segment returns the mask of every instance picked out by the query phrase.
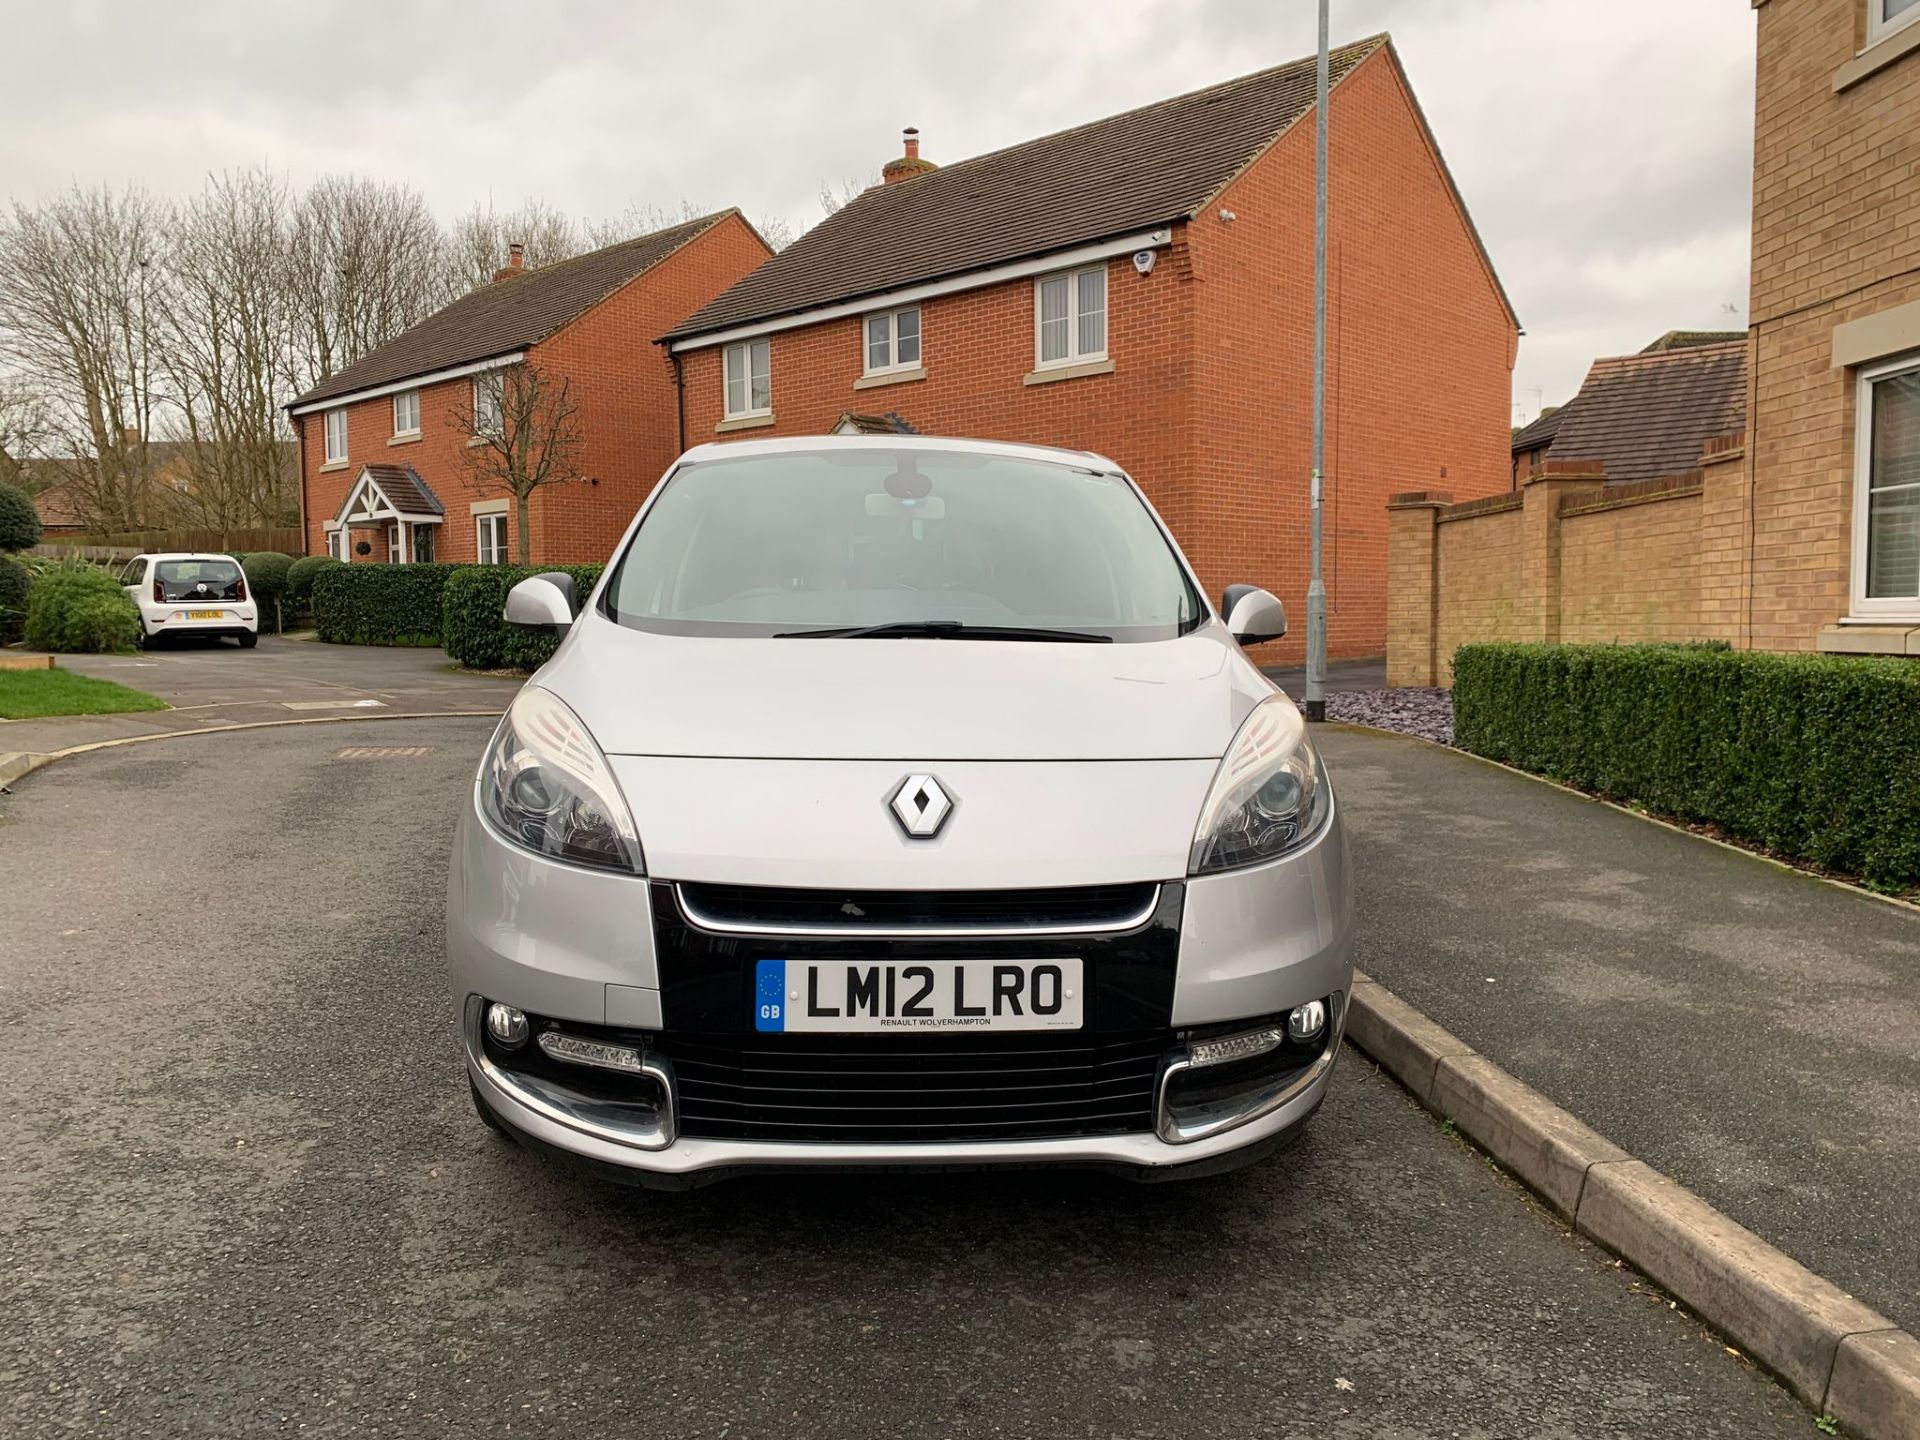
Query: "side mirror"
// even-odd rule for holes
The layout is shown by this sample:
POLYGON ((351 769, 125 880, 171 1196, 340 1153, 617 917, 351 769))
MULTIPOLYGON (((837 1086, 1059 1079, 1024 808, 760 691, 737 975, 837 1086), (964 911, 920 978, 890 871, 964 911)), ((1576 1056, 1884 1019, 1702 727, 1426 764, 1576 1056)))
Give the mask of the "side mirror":
POLYGON ((548 572, 519 581, 507 594, 502 617, 509 624, 559 633, 569 628, 575 617, 575 589, 572 577, 563 572, 548 572))
POLYGON ((1228 587, 1223 595, 1222 610, 1226 625, 1236 641, 1243 645, 1252 645, 1282 638, 1288 631, 1288 623, 1283 603, 1268 591, 1254 586, 1241 584, 1228 587))

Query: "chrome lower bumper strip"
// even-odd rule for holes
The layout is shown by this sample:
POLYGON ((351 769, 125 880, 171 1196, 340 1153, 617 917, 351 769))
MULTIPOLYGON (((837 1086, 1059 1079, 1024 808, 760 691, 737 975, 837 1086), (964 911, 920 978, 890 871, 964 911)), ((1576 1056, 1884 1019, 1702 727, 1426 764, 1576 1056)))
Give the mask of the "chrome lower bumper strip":
POLYGON ((480 1036, 485 999, 471 994, 465 1004, 463 1031, 469 1065, 497 1089, 522 1106, 557 1125, 604 1142, 645 1151, 661 1151, 672 1145, 678 1133, 673 1073, 664 1061, 646 1055, 641 1074, 659 1084, 663 1096, 652 1123, 635 1119, 644 1109, 634 1105, 592 1100, 545 1083, 539 1078, 501 1069, 486 1053, 480 1036))

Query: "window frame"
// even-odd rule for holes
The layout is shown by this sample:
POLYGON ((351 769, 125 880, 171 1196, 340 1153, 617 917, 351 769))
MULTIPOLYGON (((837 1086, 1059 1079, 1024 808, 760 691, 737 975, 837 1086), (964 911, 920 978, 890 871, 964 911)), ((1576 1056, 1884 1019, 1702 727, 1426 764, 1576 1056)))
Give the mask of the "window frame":
POLYGON ((863 377, 893 375, 924 369, 925 349, 925 317, 922 305, 914 304, 885 310, 868 312, 861 316, 860 337, 863 377), (916 315, 915 339, 918 353, 912 361, 899 360, 899 317, 909 313, 916 315), (877 367, 872 364, 870 328, 873 321, 885 319, 887 327, 887 363, 877 367))
POLYGON ((393 439, 418 437, 421 432, 421 419, 420 392, 418 387, 395 392, 392 398, 393 426, 393 439), (401 424, 400 406, 403 399, 411 401, 412 423, 409 427, 401 424))
POLYGON ((1867 49, 1920 22, 1920 5, 1912 5, 1904 12, 1891 18, 1886 18, 1884 13, 1886 0, 1867 0, 1867 49))
POLYGON ((1850 591, 1850 618, 1863 621, 1913 622, 1920 619, 1920 595, 1871 598, 1866 594, 1871 516, 1873 386, 1895 376, 1920 373, 1920 351, 1912 351, 1861 367, 1856 375, 1850 591))
POLYGON ((349 457, 349 431, 346 406, 337 406, 323 412, 323 464, 345 464, 349 457), (336 454, 334 448, 336 416, 338 417, 339 449, 336 454))
POLYGON ((767 417, 773 415, 771 367, 771 345, 769 336, 757 336, 722 346, 721 371, 723 398, 723 421, 767 417), (766 379, 767 405, 755 408, 752 404, 753 378, 753 357, 756 348, 766 353, 766 379), (745 353, 745 360, 742 375, 744 409, 734 409, 729 367, 730 357, 737 351, 745 353))
POLYGON ((387 563, 392 564, 404 563, 406 556, 404 528, 402 522, 396 520, 389 522, 387 529, 387 563))
POLYGON ((1108 263, 1104 262, 1036 275, 1033 284, 1034 348, 1034 370, 1039 372, 1102 362, 1110 359, 1110 287, 1107 281, 1108 263), (1056 280, 1066 280, 1068 289, 1067 338, 1068 350, 1066 356, 1050 359, 1044 357, 1043 290, 1046 284, 1056 280), (1079 351, 1079 336, 1082 313, 1079 306, 1081 276, 1098 273, 1101 278, 1102 347, 1096 352, 1079 351))
POLYGON ((477 438, 489 438, 501 436, 504 428, 504 371, 492 370, 475 374, 472 383, 472 398, 473 436, 477 438), (483 388, 494 396, 492 408, 492 426, 482 424, 482 398, 483 388))
POLYGON ((507 545, 507 515, 505 510, 475 515, 476 561, 483 565, 500 565, 506 563, 507 545), (486 538, 489 531, 493 531, 493 543, 489 546, 486 538), (493 558, 488 558, 489 548, 493 558))

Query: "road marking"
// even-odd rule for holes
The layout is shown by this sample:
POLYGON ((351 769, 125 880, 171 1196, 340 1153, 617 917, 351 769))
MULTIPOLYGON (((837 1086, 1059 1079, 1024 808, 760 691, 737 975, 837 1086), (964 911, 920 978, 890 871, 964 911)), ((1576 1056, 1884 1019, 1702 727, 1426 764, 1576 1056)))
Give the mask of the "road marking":
POLYGON ((299 711, 347 708, 385 708, 385 702, 373 699, 357 699, 353 700, 321 700, 286 702, 280 702, 284 709, 299 711))
POLYGON ((432 746, 359 746, 343 748, 337 751, 334 758, 342 760, 364 760, 394 758, 418 758, 431 753, 432 746))

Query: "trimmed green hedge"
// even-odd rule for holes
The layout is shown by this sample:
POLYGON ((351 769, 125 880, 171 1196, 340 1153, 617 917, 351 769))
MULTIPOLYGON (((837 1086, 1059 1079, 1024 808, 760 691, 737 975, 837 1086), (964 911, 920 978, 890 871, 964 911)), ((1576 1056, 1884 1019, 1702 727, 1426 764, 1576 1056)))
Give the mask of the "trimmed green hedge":
POLYGON ((292 608, 285 600, 293 558, 280 552, 256 552, 238 556, 250 593, 256 604, 260 633, 283 633, 286 618, 292 614, 292 608))
POLYGON ((574 577, 579 601, 584 602, 605 567, 601 564, 530 567, 490 565, 461 567, 448 582, 443 593, 443 642, 450 656, 464 665, 478 669, 518 668, 530 672, 546 662, 560 642, 558 636, 507 625, 501 616, 507 592, 522 579, 551 570, 562 570, 574 577))
POLYGON ((311 607, 313 582, 320 571, 344 563, 330 555, 303 556, 293 560, 287 573, 285 600, 289 617, 309 612, 311 607))
POLYGON ((42 541, 42 523, 32 500, 17 486, 0 482, 0 553, 30 549, 42 541))
POLYGON ((429 646, 441 643, 442 589, 458 567, 448 564, 403 564, 363 563, 321 567, 313 581, 313 611, 319 640, 331 643, 409 646, 429 646))
POLYGON ((1454 657, 1455 742, 1466 750, 1687 820, 1713 824, 1774 851, 1894 889, 1920 884, 1920 665, 1910 661, 1778 654, 1683 646, 1561 646, 1489 644, 1463 646, 1454 657))
POLYGON ((59 653, 105 653, 135 650, 142 629, 139 611, 111 574, 95 568, 65 567, 47 570, 34 581, 27 602, 25 638, 28 648, 59 653))
POLYGON ((20 639, 23 633, 32 577, 26 566, 6 555, 0 553, 0 645, 9 644, 20 639))

